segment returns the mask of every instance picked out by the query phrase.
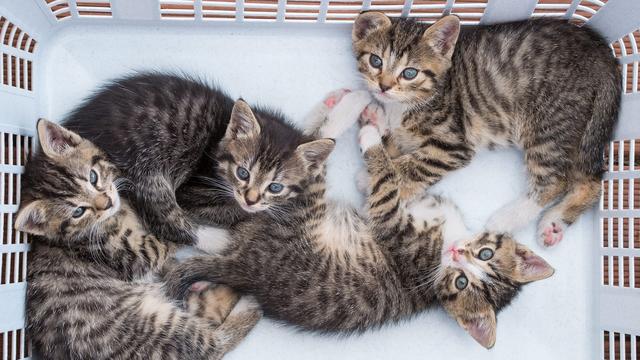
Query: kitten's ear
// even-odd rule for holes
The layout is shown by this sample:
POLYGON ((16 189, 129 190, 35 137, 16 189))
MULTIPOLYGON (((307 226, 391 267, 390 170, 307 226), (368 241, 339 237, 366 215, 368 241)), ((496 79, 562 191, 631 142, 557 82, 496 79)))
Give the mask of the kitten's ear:
POLYGON ((298 156, 303 160, 308 167, 313 166, 318 166, 324 162, 335 147, 335 140, 326 138, 325 139, 321 139, 302 144, 297 147, 295 151, 298 156))
POLYGON ((492 308, 487 311, 480 314, 480 316, 469 319, 459 317, 456 319, 460 326, 461 326, 479 343, 486 348, 489 349, 494 346, 496 339, 496 329, 497 325, 495 313, 492 308))
POLYGON ((261 130, 260 126, 249 105, 242 99, 238 99, 235 103, 232 112, 230 121, 226 130, 225 138, 235 140, 255 137, 259 136, 261 130))
POLYGON ((522 283, 526 283, 541 280, 549 277, 554 274, 555 270, 542 258, 525 246, 517 243, 516 248, 516 267, 514 277, 515 280, 522 283))
POLYGON ((388 27, 391 25, 391 21, 385 14, 378 12, 373 12, 365 12, 360 14, 355 20, 352 31, 352 40, 357 41, 361 40, 367 36, 367 35, 376 30, 388 27))
POLYGON ((39 200, 36 200, 22 207, 18 212, 14 224, 14 228, 20 231, 36 235, 44 235, 45 233, 47 220, 46 218, 43 201, 39 200))
POLYGON ((82 138, 75 133, 63 127, 45 119, 40 119, 37 124, 37 130, 41 148, 47 156, 53 158, 65 155, 70 150, 78 146, 82 142, 82 138))
POLYGON ((457 16, 449 15, 439 20, 428 28, 423 35, 423 40, 427 42, 433 49, 449 59, 451 59, 460 31, 460 21, 457 16))

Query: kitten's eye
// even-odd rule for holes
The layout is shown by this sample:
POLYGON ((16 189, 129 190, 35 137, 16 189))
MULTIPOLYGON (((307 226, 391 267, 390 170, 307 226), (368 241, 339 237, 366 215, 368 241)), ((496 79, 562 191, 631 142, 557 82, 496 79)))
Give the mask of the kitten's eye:
POLYGON ((491 259, 493 257, 494 253, 495 252, 491 249, 487 248, 482 248, 478 255, 478 258, 483 261, 487 261, 491 259))
POLYGON ((281 192, 284 188, 284 187, 282 184, 278 183, 271 183, 268 188, 269 191, 276 194, 281 192))
POLYGON ((72 216, 74 218, 78 218, 82 216, 85 213, 86 209, 85 207, 78 207, 73 211, 72 216))
POLYGON ((242 167, 238 167, 236 171, 236 174, 238 178, 244 181, 246 181, 249 179, 250 175, 249 171, 246 168, 242 167))
POLYGON ((369 61, 371 66, 377 69, 381 68, 383 63, 381 58, 379 56, 372 54, 370 54, 370 56, 369 61))
POLYGON ((92 170, 90 172, 89 180, 92 186, 93 185, 95 187, 97 183, 98 179, 98 175, 97 175, 96 171, 92 170))
POLYGON ((414 68, 407 68, 403 70, 402 75, 405 79, 410 80, 415 78, 418 74, 418 70, 414 68))
POLYGON ((468 280, 466 276, 465 275, 461 275, 457 277, 455 281, 455 286, 458 290, 462 290, 466 288, 468 284, 468 280))

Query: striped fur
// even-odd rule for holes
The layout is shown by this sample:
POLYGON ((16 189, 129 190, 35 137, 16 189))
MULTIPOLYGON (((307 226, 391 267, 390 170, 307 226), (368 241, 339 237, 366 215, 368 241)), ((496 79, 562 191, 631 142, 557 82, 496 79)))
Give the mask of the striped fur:
POLYGON ((574 222, 579 215, 594 204, 598 197, 603 166, 603 151, 612 134, 617 117, 621 91, 620 71, 608 45, 598 34, 586 27, 579 28, 562 20, 542 19, 460 29, 457 17, 448 16, 430 26, 406 19, 389 19, 382 13, 368 12, 358 16, 353 29, 353 47, 359 70, 373 96, 385 105, 387 112, 400 108, 400 114, 387 119, 393 131, 385 143, 399 151, 392 163, 399 172, 403 198, 410 198, 421 193, 448 172, 466 165, 481 147, 514 146, 523 148, 530 181, 528 196, 540 208, 519 224, 512 223, 509 216, 500 215, 491 222, 493 230, 512 231, 534 219, 543 208, 548 207, 539 225, 540 240, 547 246, 557 244, 564 228, 574 222), (406 68, 418 69, 418 75, 409 81, 402 75, 406 68), (372 67, 370 58, 375 55, 380 57, 383 64, 380 69, 372 67))
MULTIPOLYGON (((519 275, 527 262, 514 255, 516 248, 525 250, 507 235, 487 234, 456 239, 469 244, 470 254, 474 243, 500 238, 511 262, 505 266, 496 266, 496 280, 487 281, 492 302, 480 300, 486 295, 461 294, 455 301, 451 293, 447 275, 457 269, 441 268, 447 234, 466 232, 463 225, 445 227, 446 222, 414 211, 400 196, 398 190, 398 174, 391 170, 390 159, 381 146, 375 146, 365 157, 371 175, 368 217, 361 217, 354 208, 327 201, 324 164, 302 178, 299 193, 292 197, 286 210, 275 214, 264 212, 258 213, 249 221, 238 223, 229 229, 227 247, 216 255, 196 257, 178 265, 167 274, 167 292, 178 298, 185 298, 192 283, 205 280, 227 285, 241 292, 254 295, 267 315, 303 329, 331 333, 354 333, 400 321, 439 303, 459 318, 459 303, 466 298, 485 305, 481 310, 470 305, 464 309, 467 316, 480 316, 480 311, 495 313, 510 301, 521 285, 534 279, 519 275), (512 291, 501 291, 503 281, 513 286, 512 291)), ((429 204, 437 214, 443 214, 442 201, 429 204)), ((422 209, 428 205, 419 204, 415 209, 422 209)), ((477 319, 466 319, 468 324, 477 319)))
POLYGON ((27 327, 39 358, 48 359, 205 359, 220 358, 244 338, 261 316, 257 306, 233 307, 237 296, 222 288, 207 289, 204 294, 194 293, 188 297, 186 311, 166 296, 161 276, 174 265, 175 243, 161 241, 146 231, 137 215, 124 200, 120 203, 117 187, 117 168, 106 160, 105 154, 88 141, 58 125, 42 120, 37 125, 42 149, 26 166, 22 191, 22 204, 16 219, 16 228, 36 235, 31 253, 27 287, 27 327), (73 216, 79 207, 86 208, 80 216, 73 216), (91 170, 96 172, 98 181, 92 183, 91 170), (110 198, 109 204, 100 199, 106 196, 110 198))

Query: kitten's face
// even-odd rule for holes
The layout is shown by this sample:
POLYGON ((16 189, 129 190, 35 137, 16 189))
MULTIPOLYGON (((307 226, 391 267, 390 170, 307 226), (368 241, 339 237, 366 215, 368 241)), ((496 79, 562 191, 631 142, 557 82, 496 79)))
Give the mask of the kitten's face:
POLYGON ((37 180, 31 180, 32 186, 28 187, 30 202, 23 203, 16 219, 16 228, 23 231, 56 240, 64 239, 68 244, 77 241, 86 241, 90 235, 89 233, 110 219, 120 209, 120 198, 114 183, 118 173, 114 165, 107 161, 105 155, 90 142, 80 137, 76 134, 60 126, 45 120, 40 120, 37 127, 42 151, 45 158, 41 163, 45 165, 37 180))
POLYGON ((447 16, 425 30, 425 26, 417 23, 413 20, 399 19, 392 21, 385 14, 374 12, 365 12, 355 20, 352 36, 354 52, 358 63, 358 69, 372 94, 378 100, 385 103, 399 103, 413 105, 425 102, 432 98, 439 82, 451 66, 451 58, 460 27, 458 19, 454 16, 447 16))
MULTIPOLYGON (((274 139, 269 129, 262 129, 260 124, 247 104, 239 99, 235 105, 226 134, 220 145, 219 165, 220 173, 229 185, 228 190, 243 209, 251 213, 267 210, 276 210, 301 193, 305 182, 312 173, 322 165, 336 144, 330 139, 323 139, 299 144, 289 143, 295 139, 274 139)), ((279 123, 268 123, 267 126, 284 126, 279 123)))
POLYGON ((545 261, 507 235, 488 233, 484 233, 463 243, 445 244, 442 251, 440 280, 438 284, 438 297, 446 310, 481 344, 489 348, 495 344, 496 314, 516 296, 522 284, 546 278, 552 275, 554 271, 545 261))

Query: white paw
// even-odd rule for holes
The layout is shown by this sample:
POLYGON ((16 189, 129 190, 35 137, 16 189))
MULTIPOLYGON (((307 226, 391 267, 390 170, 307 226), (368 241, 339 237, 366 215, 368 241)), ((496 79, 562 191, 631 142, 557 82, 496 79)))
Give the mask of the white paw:
POLYGON ((257 301, 254 297, 249 295, 246 295, 241 297, 234 307, 229 315, 236 315, 248 312, 260 310, 261 308, 257 301))
POLYGON ((209 254, 216 254, 224 250, 229 242, 230 238, 229 232, 227 230, 219 228, 207 226, 200 226, 196 232, 197 242, 196 247, 201 250, 209 254))
POLYGON ((536 218, 542 209, 535 200, 525 197, 521 198, 511 202, 499 209, 491 216, 486 225, 486 229, 492 232, 505 233, 512 233, 524 227, 536 218))
POLYGON ((320 129, 320 136, 334 139, 337 138, 357 122, 362 109, 371 101, 370 94, 366 91, 360 90, 358 91, 352 91, 344 94, 340 101, 329 111, 326 121, 320 129))
POLYGON ((356 175, 356 187, 359 192, 366 194, 368 189, 369 183, 369 175, 367 170, 365 169, 361 169, 356 175))
POLYGON ((359 136, 359 143, 362 153, 366 152, 369 149, 374 146, 382 143, 382 139, 380 134, 376 128, 372 125, 365 125, 360 129, 359 136))
POLYGON ((390 131, 385 114, 384 108, 379 104, 375 103, 371 103, 365 107, 360 115, 359 122, 361 126, 372 125, 377 128, 378 132, 383 135, 388 135, 390 131))
POLYGON ((554 212, 551 212, 544 215, 538 225, 537 238, 540 244, 546 247, 551 247, 556 245, 563 239, 565 230, 568 226, 562 219, 560 215, 554 212))

